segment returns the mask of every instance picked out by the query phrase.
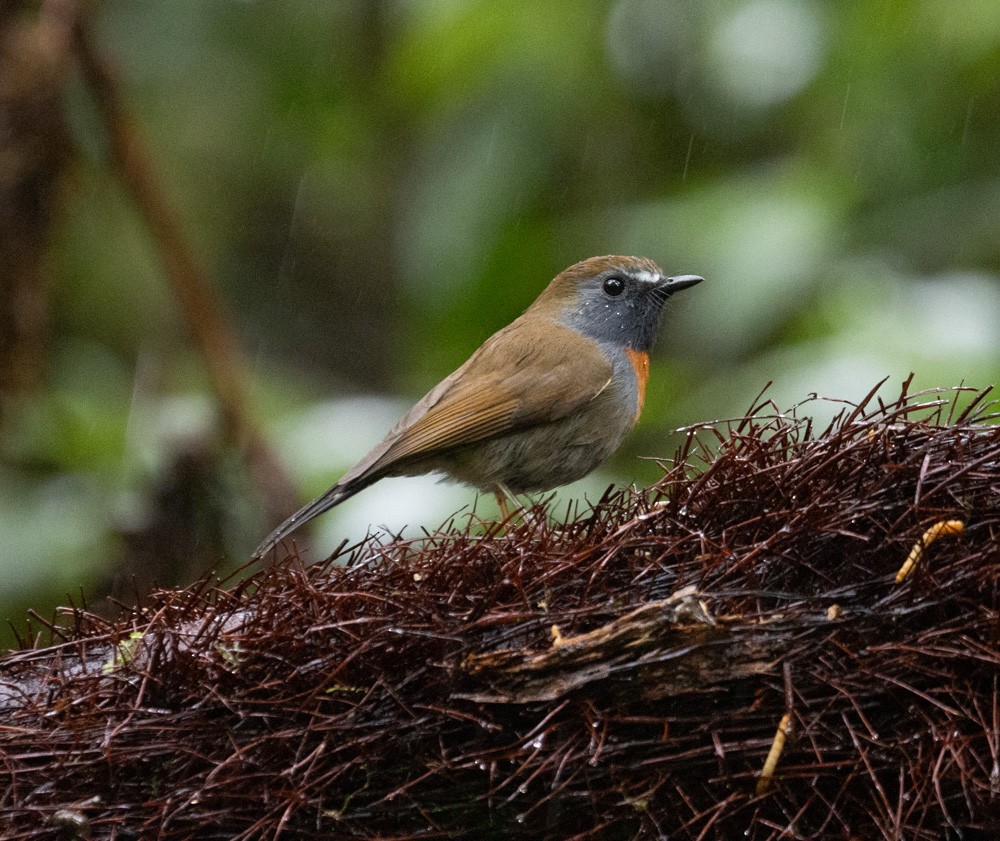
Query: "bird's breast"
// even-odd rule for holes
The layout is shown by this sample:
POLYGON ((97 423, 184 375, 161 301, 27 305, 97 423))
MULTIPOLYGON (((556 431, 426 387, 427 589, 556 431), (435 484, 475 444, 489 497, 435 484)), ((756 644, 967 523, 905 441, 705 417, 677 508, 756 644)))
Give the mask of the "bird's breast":
POLYGON ((650 361, 648 352, 625 348, 625 354, 635 373, 637 394, 635 414, 635 419, 638 419, 643 409, 647 382, 649 377, 650 361))

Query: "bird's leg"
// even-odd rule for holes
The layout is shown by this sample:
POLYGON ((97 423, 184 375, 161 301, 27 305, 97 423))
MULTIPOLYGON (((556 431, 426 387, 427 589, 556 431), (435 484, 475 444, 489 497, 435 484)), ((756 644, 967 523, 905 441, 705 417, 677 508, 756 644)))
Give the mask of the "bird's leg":
POLYGON ((495 497, 499 508, 505 521, 510 518, 510 511, 507 504, 509 500, 514 506, 514 511, 521 511, 523 506, 515 495, 502 483, 498 483, 494 492, 495 497))
POLYGON ((503 520, 507 520, 509 516, 509 512, 507 507, 506 498, 501 492, 495 492, 494 496, 500 509, 503 520))

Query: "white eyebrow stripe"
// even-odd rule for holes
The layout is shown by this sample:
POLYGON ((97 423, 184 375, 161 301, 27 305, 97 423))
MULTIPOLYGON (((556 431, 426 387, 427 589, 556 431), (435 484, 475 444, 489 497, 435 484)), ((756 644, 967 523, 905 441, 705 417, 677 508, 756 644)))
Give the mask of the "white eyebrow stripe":
POLYGON ((644 270, 630 271, 631 276, 637 281, 647 283, 657 283, 661 280, 661 276, 657 273, 644 270))

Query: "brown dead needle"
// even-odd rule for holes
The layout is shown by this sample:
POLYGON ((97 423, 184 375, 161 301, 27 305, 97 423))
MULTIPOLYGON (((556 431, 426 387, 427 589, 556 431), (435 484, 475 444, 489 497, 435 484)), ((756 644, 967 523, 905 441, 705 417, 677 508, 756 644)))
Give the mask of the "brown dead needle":
POLYGON ((756 786, 756 795, 761 796, 768 791, 773 780, 774 773, 788 737, 792 734, 794 729, 790 713, 785 713, 780 720, 770 749, 765 761, 756 786))
POLYGON ((905 561, 896 574, 895 583, 899 584, 905 581, 912 572, 922 555, 924 549, 940 537, 962 533, 965 524, 959 520, 947 520, 937 522, 925 531, 921 537, 914 545, 905 561))

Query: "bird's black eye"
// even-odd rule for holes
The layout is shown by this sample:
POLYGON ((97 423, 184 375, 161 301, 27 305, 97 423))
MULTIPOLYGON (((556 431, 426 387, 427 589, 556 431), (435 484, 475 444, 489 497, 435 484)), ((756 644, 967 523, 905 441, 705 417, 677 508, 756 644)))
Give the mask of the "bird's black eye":
POLYGON ((625 283, 620 277, 612 276, 605 280, 603 284, 603 291, 610 296, 618 296, 625 290, 625 283))

